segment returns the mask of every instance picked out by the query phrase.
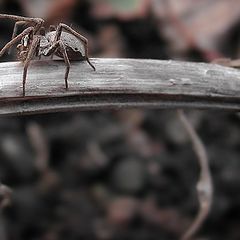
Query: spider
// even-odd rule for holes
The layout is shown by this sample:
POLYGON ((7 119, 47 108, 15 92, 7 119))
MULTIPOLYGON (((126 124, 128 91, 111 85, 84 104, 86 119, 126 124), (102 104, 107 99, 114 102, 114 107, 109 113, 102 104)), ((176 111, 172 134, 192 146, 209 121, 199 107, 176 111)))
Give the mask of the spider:
POLYGON ((44 24, 44 20, 40 18, 31 18, 13 15, 0 14, 0 18, 10 19, 16 21, 15 24, 12 36, 12 40, 5 45, 0 52, 0 58, 7 50, 11 51, 10 50, 12 46, 20 41, 20 44, 17 45, 17 53, 18 59, 24 63, 23 78, 23 96, 25 96, 25 88, 28 68, 31 60, 36 57, 41 58, 41 56, 51 56, 51 59, 55 55, 59 57, 64 59, 66 65, 65 78, 65 86, 68 90, 68 77, 70 69, 70 60, 80 60, 78 61, 86 60, 95 72, 95 68, 89 59, 88 52, 88 40, 83 36, 69 26, 61 22, 57 27, 51 25, 48 32, 45 31, 44 24), (26 29, 19 34, 17 34, 17 28, 21 25, 29 25, 26 29))

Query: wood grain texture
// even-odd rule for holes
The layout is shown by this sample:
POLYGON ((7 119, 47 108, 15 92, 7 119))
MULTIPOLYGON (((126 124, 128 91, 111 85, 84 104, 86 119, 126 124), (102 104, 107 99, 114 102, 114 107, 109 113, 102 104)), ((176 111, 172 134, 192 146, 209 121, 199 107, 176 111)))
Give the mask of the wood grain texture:
POLYGON ((167 108, 188 108, 240 110, 240 71, 235 69, 212 64, 171 61, 128 59, 90 59, 96 67, 95 73, 86 62, 72 62, 69 77, 69 89, 65 90, 64 79, 65 66, 63 61, 33 61, 29 69, 26 88, 26 97, 22 98, 22 76, 23 68, 21 63, 17 62, 6 62, 0 64, 0 115, 30 114, 61 111, 93 109, 114 109, 130 107, 167 108))

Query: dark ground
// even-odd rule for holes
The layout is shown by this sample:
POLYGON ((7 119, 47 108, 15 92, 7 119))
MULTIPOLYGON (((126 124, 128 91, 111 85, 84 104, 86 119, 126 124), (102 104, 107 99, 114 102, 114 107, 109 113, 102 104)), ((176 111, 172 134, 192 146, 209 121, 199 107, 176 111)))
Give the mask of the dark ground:
MULTIPOLYGON (((138 240, 177 239, 187 228, 197 213, 198 207, 195 186, 198 176, 198 163, 188 138, 174 111, 142 110, 126 110, 122 111, 114 111, 63 113, 22 117, 0 118, 0 181, 13 190, 11 205, 3 209, 0 219, 0 240, 72 240, 81 239, 138 240)), ((190 111, 188 116, 205 144, 209 157, 214 186, 214 199, 211 213, 198 235, 201 239, 222 240, 240 240, 240 158, 240 114, 231 112, 222 112, 190 111)), ((89 36, 91 47, 90 52, 92 56, 117 57, 152 58, 166 59, 173 58, 198 61, 208 61, 209 52, 191 45, 183 51, 171 48, 168 40, 159 31, 159 24, 151 13, 126 19, 121 15, 98 16, 93 10, 94 6, 85 1, 79 1, 74 7, 69 3, 75 1, 66 1, 72 13, 63 17, 78 26, 89 36)), ((218 43, 218 47, 213 50, 221 55, 236 57, 239 35, 239 21, 229 27, 223 43, 218 43)), ((2 12, 14 13, 26 15, 23 6, 14 1, 3 1, 2 12)), ((0 22, 1 32, 0 40, 1 46, 10 38, 12 25, 0 22)), ((48 15, 50 23, 58 20, 58 16, 48 15)), ((11 60, 14 56, 5 56, 3 60, 11 60)))

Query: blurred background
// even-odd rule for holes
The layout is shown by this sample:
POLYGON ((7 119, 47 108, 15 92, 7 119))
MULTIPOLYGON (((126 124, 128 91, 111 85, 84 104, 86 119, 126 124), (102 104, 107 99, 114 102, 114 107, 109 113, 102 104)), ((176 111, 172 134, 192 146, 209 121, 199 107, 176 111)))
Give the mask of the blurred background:
MULTIPOLYGON (((178 239, 191 223, 197 213, 198 207, 195 185, 198 178, 199 168, 196 157, 186 134, 174 111, 132 109, 119 111, 100 111, 50 114, 33 116, 0 118, 0 181, 13 190, 11 204, 2 209, 0 216, 0 240, 75 240, 79 239, 104 240, 168 240, 178 239)), ((0 12, 4 13, 45 18, 46 26, 63 22, 69 24, 89 39, 90 55, 96 57, 115 57, 169 59, 209 62, 220 57, 238 58, 240 53, 240 2, 235 0, 71 0, 0 0, 0 12)), ((215 190, 213 206, 210 215, 195 239, 240 240, 240 117, 238 113, 225 112, 189 111, 188 117, 204 142, 208 151, 215 190)), ((12 21, 0 21, 0 49, 10 40, 14 24, 12 21)), ((0 61, 13 61, 15 57, 14 50, 11 55, 5 55, 0 61)), ((0 201, 4 197, 0 193, 0 201)))

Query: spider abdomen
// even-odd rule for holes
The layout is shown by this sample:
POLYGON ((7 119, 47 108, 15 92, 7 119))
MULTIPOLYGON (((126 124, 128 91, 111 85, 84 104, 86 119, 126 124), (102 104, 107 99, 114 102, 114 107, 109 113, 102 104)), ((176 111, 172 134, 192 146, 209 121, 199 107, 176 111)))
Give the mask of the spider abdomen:
MULTIPOLYGON (((85 53, 85 49, 83 43, 80 41, 73 35, 66 32, 62 32, 60 39, 63 43, 66 49, 67 54, 70 60, 85 60, 86 58, 85 53)), ((46 34, 46 36, 49 42, 53 42, 56 34, 56 31, 52 31, 46 34)), ((55 53, 56 56, 63 58, 63 55, 61 51, 57 50, 55 53)))

